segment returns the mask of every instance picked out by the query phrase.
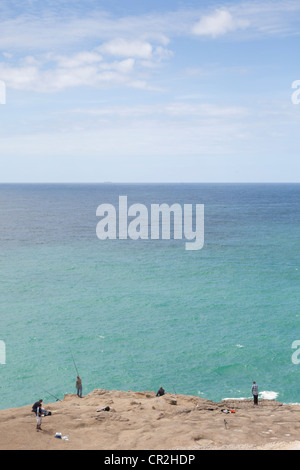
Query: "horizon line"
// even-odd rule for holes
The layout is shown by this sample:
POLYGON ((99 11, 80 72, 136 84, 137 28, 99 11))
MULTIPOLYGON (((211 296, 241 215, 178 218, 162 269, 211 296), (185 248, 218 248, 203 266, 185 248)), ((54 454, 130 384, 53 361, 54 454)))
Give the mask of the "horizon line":
POLYGON ((162 181, 156 182, 145 182, 143 181, 139 182, 121 181, 117 182, 107 181, 97 181, 93 182, 85 181, 64 181, 60 182, 50 181, 46 181, 28 182, 24 181, 14 182, 1 182, 0 180, 0 185, 22 185, 20 184, 29 185, 50 185, 48 184, 57 185, 69 185, 73 184, 84 185, 93 185, 104 184, 108 185, 127 184, 133 185, 146 184, 152 185, 159 184, 186 184, 184 185, 193 184, 300 184, 300 181, 286 181, 270 181, 272 182, 265 181, 261 181, 257 182, 251 181, 248 182, 244 181, 211 181, 205 182, 201 181, 187 182, 166 182, 162 181))

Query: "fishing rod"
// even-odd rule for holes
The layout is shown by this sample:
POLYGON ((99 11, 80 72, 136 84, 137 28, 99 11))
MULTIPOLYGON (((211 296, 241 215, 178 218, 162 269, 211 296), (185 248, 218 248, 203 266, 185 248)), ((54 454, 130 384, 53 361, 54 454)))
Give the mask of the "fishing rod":
POLYGON ((75 369, 77 373, 77 376, 79 376, 79 374, 75 361, 72 353, 70 349, 70 353, 74 364, 75 369))
POLYGON ((52 394, 46 390, 43 391, 45 392, 51 396, 57 400, 55 401, 60 401, 61 403, 61 400, 57 397, 52 394))

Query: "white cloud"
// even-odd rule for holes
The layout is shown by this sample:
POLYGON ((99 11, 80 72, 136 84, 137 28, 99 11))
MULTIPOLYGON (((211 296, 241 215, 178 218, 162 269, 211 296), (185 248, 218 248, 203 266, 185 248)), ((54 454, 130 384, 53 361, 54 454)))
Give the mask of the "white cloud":
POLYGON ((145 18, 136 17, 120 18, 114 22, 110 16, 99 13, 93 17, 87 17, 79 18, 75 16, 54 22, 54 16, 48 12, 39 21, 33 16, 21 16, 0 22, 1 33, 0 42, 0 47, 10 44, 11 49, 2 54, 3 60, 0 59, 0 78, 5 81, 8 88, 20 90, 42 92, 57 92, 71 87, 86 86, 92 87, 105 86, 120 86, 131 87, 140 89, 161 91, 161 87, 153 86, 149 81, 151 77, 150 73, 163 62, 173 57, 173 52, 165 47, 170 40, 160 31, 156 30, 150 33, 150 29, 145 27, 145 18), (77 43, 80 40, 93 43, 88 49, 79 51, 77 43), (22 48, 28 48, 32 49, 32 55, 22 56, 22 48), (152 38, 153 43, 147 40, 147 36, 152 38), (56 47, 58 42, 62 42, 60 48, 56 47), (57 51, 62 49, 66 52, 63 54, 57 51), (17 38, 14 32, 17 26, 17 38), (123 32, 124 36, 116 35, 123 32))
POLYGON ((121 61, 117 61, 110 63, 105 63, 100 66, 104 70, 110 70, 108 69, 114 70, 123 74, 128 74, 132 72, 133 72, 135 64, 135 59, 130 58, 121 61))
POLYGON ((217 105, 208 103, 171 102, 164 104, 128 106, 106 106, 99 108, 90 108, 84 109, 82 108, 69 110, 58 114, 75 114, 89 116, 95 116, 116 119, 132 119, 143 118, 145 119, 157 117, 166 117, 174 122, 192 120, 197 119, 201 120, 216 119, 239 119, 249 117, 249 110, 241 106, 233 106, 217 105))
POLYGON ((70 87, 87 86, 97 86, 104 82, 120 83, 124 83, 125 79, 123 75, 115 72, 99 72, 98 68, 94 66, 71 67, 63 68, 57 68, 50 70, 43 70, 35 66, 19 67, 13 67, 0 64, 0 75, 6 84, 8 88, 19 90, 32 91, 44 93, 60 91, 70 87))
POLYGON ((111 41, 104 43, 96 49, 102 53, 112 55, 118 57, 131 57, 143 59, 149 59, 152 57, 152 53, 153 49, 151 44, 148 42, 137 40, 127 40, 122 38, 118 38, 111 41))
POLYGON ((202 17, 199 22, 194 25, 192 31, 195 35, 204 36, 209 36, 216 37, 237 30, 235 29, 244 28, 249 24, 247 21, 234 18, 232 14, 228 10, 218 9, 214 13, 202 17))
POLYGON ((79 67, 83 65, 88 65, 98 63, 102 61, 102 56, 94 52, 81 52, 69 57, 67 56, 56 56, 55 59, 59 67, 70 68, 79 67))
MULTIPOLYGON (((9 61, 0 62, 0 77, 6 84, 8 88, 20 90, 40 92, 57 92, 72 87, 85 86, 89 87, 110 86, 122 86, 142 89, 147 90, 161 90, 148 83, 142 71, 144 67, 142 60, 137 68, 136 58, 128 58, 121 60, 104 61, 101 55, 94 51, 83 51, 69 56, 65 55, 56 55, 49 53, 38 57, 28 56, 21 58, 16 64, 9 61)), ((160 57, 155 60, 159 61, 160 57)))
POLYGON ((38 83, 40 78, 38 68, 34 66, 26 66, 17 68, 1 64, 0 65, 0 75, 1 79, 5 82, 7 87, 19 90, 25 90, 34 89, 34 85, 38 83))
POLYGON ((7 52, 2 52, 2 54, 6 59, 10 59, 14 56, 13 55, 7 52))
POLYGON ((171 59, 174 55, 174 52, 168 49, 164 48, 160 46, 157 46, 155 49, 154 53, 155 57, 157 57, 159 61, 167 60, 171 59))
POLYGON ((80 47, 90 49, 102 43, 108 53, 122 57, 130 57, 127 52, 131 51, 131 57, 149 59, 153 53, 155 45, 166 47, 171 39, 190 35, 191 31, 201 37, 215 37, 228 33, 237 31, 246 33, 250 36, 263 35, 297 34, 299 30, 298 22, 300 7, 299 0, 257 1, 250 1, 226 2, 226 7, 207 13, 207 7, 200 6, 196 8, 183 8, 176 11, 171 11, 119 17, 96 9, 92 10, 88 8, 80 15, 76 8, 71 6, 66 9, 62 8, 51 8, 46 1, 43 6, 39 1, 39 11, 28 13, 20 8, 18 15, 14 12, 0 15, 0 48, 10 54, 26 50, 45 52, 51 50, 57 55, 62 48, 67 52, 74 51, 74 47, 80 47), (195 18, 199 20, 195 25, 195 18))

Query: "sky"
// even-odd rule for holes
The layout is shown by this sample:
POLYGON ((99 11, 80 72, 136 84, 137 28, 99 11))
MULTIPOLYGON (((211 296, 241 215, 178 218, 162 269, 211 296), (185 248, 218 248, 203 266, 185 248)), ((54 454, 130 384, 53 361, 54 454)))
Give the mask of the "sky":
POLYGON ((154 182, 299 182, 300 168, 299 150, 300 108, 300 87, 299 36, 300 32, 300 0, 227 1, 163 0, 52 0, 1 0, 0 9, 0 183, 125 182, 133 183, 154 182))

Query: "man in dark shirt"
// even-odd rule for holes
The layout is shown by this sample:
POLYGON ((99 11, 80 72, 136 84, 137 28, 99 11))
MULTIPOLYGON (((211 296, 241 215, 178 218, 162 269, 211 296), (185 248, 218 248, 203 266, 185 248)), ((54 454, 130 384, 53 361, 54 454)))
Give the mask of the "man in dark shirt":
POLYGON ((255 381, 254 383, 253 381, 252 389, 252 393, 254 400, 254 405, 258 405, 258 386, 255 381))
POLYGON ((42 430, 41 426, 42 422, 42 417, 43 413, 42 410, 42 406, 43 400, 41 399, 37 402, 35 402, 32 408, 32 411, 36 414, 37 430, 37 431, 42 430))
POLYGON ((165 391, 164 390, 161 386, 156 395, 158 397, 159 397, 164 395, 165 393, 165 391))

